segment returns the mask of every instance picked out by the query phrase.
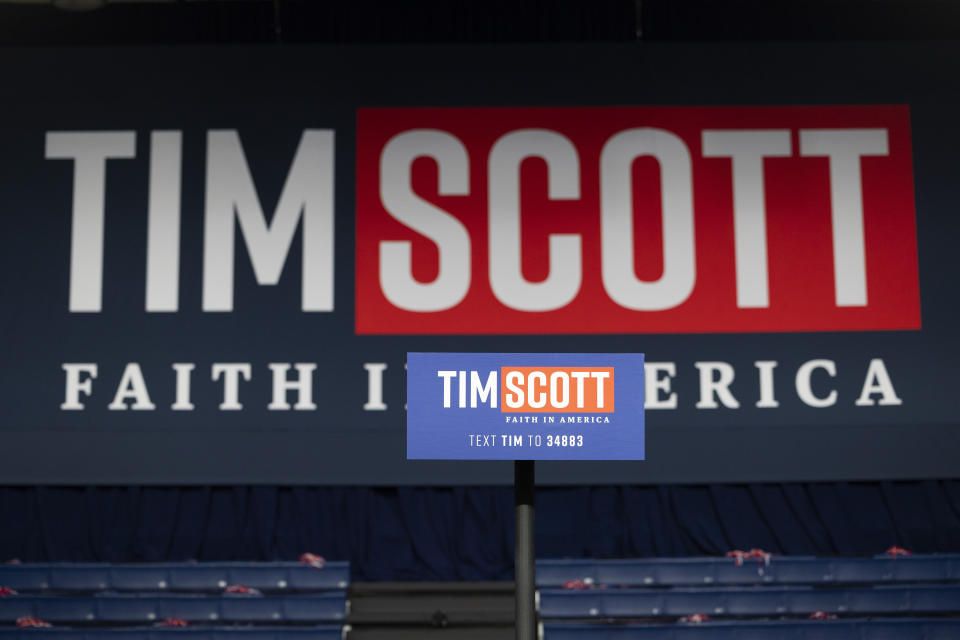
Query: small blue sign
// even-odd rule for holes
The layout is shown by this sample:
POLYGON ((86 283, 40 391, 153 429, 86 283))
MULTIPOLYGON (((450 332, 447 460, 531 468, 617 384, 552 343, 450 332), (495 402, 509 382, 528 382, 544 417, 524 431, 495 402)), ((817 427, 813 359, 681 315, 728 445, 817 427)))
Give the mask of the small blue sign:
POLYGON ((644 460, 644 354, 548 353, 417 353, 407 353, 407 459, 546 460, 644 460))

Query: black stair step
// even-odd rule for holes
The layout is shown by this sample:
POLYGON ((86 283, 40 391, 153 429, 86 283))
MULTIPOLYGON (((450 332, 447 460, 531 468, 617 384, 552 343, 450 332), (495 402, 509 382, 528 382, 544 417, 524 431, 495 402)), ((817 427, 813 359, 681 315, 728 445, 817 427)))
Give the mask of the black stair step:
POLYGON ((353 627, 346 636, 346 640, 514 640, 515 632, 512 625, 507 627, 492 627, 418 628, 380 627, 376 626, 362 627, 353 627))
POLYGON ((355 583, 350 590, 350 611, 348 622, 354 630, 354 638, 360 633, 394 631, 401 633, 411 633, 417 631, 434 633, 446 629, 457 629, 467 635, 457 637, 472 638, 503 637, 503 633, 512 631, 514 620, 514 586, 512 582, 413 582, 409 583, 355 583))

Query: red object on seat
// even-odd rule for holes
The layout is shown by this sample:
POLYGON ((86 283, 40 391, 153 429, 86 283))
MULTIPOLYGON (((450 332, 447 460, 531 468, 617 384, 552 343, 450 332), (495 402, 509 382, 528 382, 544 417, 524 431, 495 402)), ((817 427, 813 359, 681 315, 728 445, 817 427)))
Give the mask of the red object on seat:
POLYGON ((758 563, 762 561, 765 565, 769 565, 772 554, 761 549, 754 548, 747 551, 733 550, 726 553, 726 557, 733 557, 737 566, 742 566, 743 562, 745 558, 756 558, 758 563))
POLYGON ((168 618, 164 620, 155 624, 154 626, 163 627, 185 627, 189 625, 189 623, 187 620, 178 618, 168 618))
POLYGON ((898 546, 892 546, 884 553, 891 556, 895 559, 899 556, 907 556, 912 555, 912 552, 906 549, 902 548, 898 546))
POLYGON ((809 619, 814 620, 830 620, 838 618, 836 615, 827 613, 822 611, 817 611, 810 614, 809 619))
POLYGON ((241 585, 230 585, 225 588, 225 593, 247 594, 250 595, 260 595, 263 593, 258 589, 241 585))
POLYGON ((34 627, 50 627, 53 626, 49 623, 40 619, 28 617, 21 617, 16 620, 16 625, 21 628, 34 627))
POLYGON ((308 565, 314 568, 321 569, 325 566, 325 559, 321 556, 311 553, 304 553, 299 558, 300 562, 308 565))
POLYGON ((583 590, 591 588, 585 581, 578 579, 566 581, 562 586, 563 589, 576 590, 583 590))
POLYGON ((0 597, 4 597, 10 595, 16 595, 17 591, 8 587, 0 586, 0 597))
POLYGON ((709 621, 710 617, 706 614, 699 613, 695 614, 684 616, 678 620, 682 623, 687 623, 698 624, 709 621))

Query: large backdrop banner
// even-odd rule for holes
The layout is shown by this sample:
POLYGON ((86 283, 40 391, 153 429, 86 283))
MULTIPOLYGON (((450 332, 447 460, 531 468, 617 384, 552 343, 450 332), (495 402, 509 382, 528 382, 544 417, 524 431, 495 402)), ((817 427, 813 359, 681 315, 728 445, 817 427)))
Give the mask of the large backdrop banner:
POLYGON ((951 477, 960 469, 958 310, 960 210, 960 45, 946 44, 671 45, 494 47, 312 47, 5 49, 0 56, 0 236, 3 240, 0 330, 0 484, 497 484, 511 481, 510 462, 405 461, 405 355, 408 351, 644 353, 645 449, 646 461, 541 462, 537 480, 549 484, 803 481, 951 477))

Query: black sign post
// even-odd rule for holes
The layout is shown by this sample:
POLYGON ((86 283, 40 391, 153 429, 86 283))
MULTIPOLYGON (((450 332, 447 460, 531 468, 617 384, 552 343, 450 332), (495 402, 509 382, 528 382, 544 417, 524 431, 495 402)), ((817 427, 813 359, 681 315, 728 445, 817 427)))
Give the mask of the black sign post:
POLYGON ((516 460, 514 468, 515 526, 515 556, 516 640, 535 640, 537 636, 537 625, 535 605, 535 571, 534 518, 535 462, 531 460, 516 460))

